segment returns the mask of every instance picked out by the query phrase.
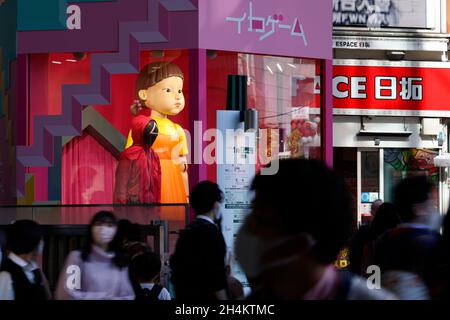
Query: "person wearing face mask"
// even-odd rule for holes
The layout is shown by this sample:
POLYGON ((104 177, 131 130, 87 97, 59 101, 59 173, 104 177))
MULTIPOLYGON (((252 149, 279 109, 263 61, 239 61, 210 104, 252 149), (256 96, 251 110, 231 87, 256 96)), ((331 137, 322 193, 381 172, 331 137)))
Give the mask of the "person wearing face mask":
POLYGON ((392 272, 401 272, 406 273, 411 277, 415 275, 426 284, 429 290, 429 294, 433 300, 437 294, 436 290, 440 285, 439 275, 436 271, 439 265, 439 254, 442 238, 438 231, 440 227, 440 216, 433 204, 431 194, 433 187, 426 176, 413 176, 405 179, 396 186, 394 197, 394 201, 402 223, 395 228, 382 234, 375 242, 374 255, 374 263, 379 265, 384 275, 391 278, 396 275, 392 272))
POLYGON ((30 220, 18 220, 11 225, 8 231, 6 245, 9 253, 2 263, 2 269, 0 273, 0 300, 16 300, 21 301, 32 300, 41 301, 51 299, 51 294, 48 285, 47 279, 37 264, 36 261, 37 256, 41 255, 43 250, 43 245, 42 232, 39 225, 35 222, 30 220))
POLYGON ((216 223, 220 225, 222 204, 224 196, 218 185, 210 181, 202 181, 193 188, 190 197, 190 203, 196 214, 195 218, 186 229, 181 231, 176 246, 175 251, 170 260, 170 265, 172 272, 171 280, 174 286, 176 300, 206 301, 227 299, 227 278, 225 262, 226 252, 226 245, 220 228, 216 223))
POLYGON ((237 235, 234 248, 236 257, 249 282, 252 292, 247 298, 254 301, 295 300, 373 300, 396 299, 393 295, 383 290, 370 290, 362 278, 337 271, 333 264, 340 250, 346 243, 351 232, 352 216, 348 192, 343 180, 319 161, 297 159, 279 160, 279 168, 276 174, 272 175, 257 174, 253 181, 251 188, 254 192, 252 209, 237 235))
POLYGON ((72 251, 68 256, 59 278, 56 291, 56 298, 60 300, 131 300, 135 297, 133 289, 129 279, 128 272, 125 259, 123 257, 121 248, 116 236, 117 228, 117 222, 115 217, 111 212, 105 211, 100 211, 93 218, 90 224, 87 245, 80 251, 72 251))

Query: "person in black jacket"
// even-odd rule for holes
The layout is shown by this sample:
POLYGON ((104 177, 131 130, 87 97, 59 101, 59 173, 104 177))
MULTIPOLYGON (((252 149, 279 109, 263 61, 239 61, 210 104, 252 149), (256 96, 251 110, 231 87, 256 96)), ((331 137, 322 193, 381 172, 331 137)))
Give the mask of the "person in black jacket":
POLYGON ((432 184, 427 176, 410 176, 400 182, 395 188, 394 201, 402 223, 378 237, 374 245, 374 264, 378 265, 384 274, 391 271, 398 272, 398 271, 407 272, 419 276, 427 285, 432 299, 437 298, 441 280, 437 271, 439 267, 439 252, 442 241, 442 237, 439 232, 440 226, 440 215, 432 196, 432 184))
POLYGON ((0 300, 19 300, 23 301, 30 300, 48 300, 51 296, 47 281, 43 273, 36 263, 36 259, 37 255, 42 254, 43 243, 41 230, 39 225, 35 222, 30 220, 20 220, 13 223, 8 231, 6 246, 9 252, 8 256, 3 258, 2 268, 0 274, 0 300))
POLYGON ((167 289, 160 285, 158 280, 161 270, 161 259, 159 254, 149 251, 142 252, 134 256, 131 260, 129 270, 131 277, 135 279, 139 287, 137 291, 135 300, 143 302, 154 302, 160 300, 171 300, 171 296, 167 289))
POLYGON ((196 218, 191 222, 187 229, 181 231, 175 250, 170 262, 172 273, 171 280, 174 286, 175 294, 175 299, 180 300, 202 301, 221 300, 226 299, 227 278, 225 265, 226 245, 218 222, 221 218, 221 206, 224 196, 218 185, 210 181, 203 181, 194 187, 190 197, 190 203, 196 214, 196 218))

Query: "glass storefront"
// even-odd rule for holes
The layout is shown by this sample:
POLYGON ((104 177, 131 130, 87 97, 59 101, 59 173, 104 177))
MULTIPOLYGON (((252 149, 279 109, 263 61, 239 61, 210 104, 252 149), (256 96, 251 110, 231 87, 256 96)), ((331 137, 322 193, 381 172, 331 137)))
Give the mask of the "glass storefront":
POLYGON ((384 170, 384 201, 393 202, 394 191, 393 188, 403 179, 409 176, 422 175, 427 176, 432 183, 432 197, 436 210, 439 210, 439 168, 434 166, 434 158, 439 155, 439 150, 421 149, 414 149, 384 149, 383 166, 384 170))
POLYGON ((394 202, 394 196, 395 186, 403 179, 410 176, 423 175, 427 176, 432 183, 432 197, 436 210, 440 212, 440 177, 439 168, 434 166, 434 159, 440 152, 436 149, 402 148, 334 148, 334 158, 335 168, 344 178, 352 196, 354 219, 354 227, 371 220, 371 205, 375 200, 380 199, 386 202, 394 202))
MULTIPOLYGON (((284 158, 302 158, 317 159, 321 157, 320 148, 321 144, 320 109, 320 90, 319 86, 320 72, 319 60, 238 53, 234 52, 216 51, 210 53, 207 66, 208 72, 208 110, 218 105, 224 105, 226 100, 227 84, 227 75, 232 74, 246 75, 248 80, 248 107, 256 109, 259 115, 259 129, 269 129, 272 141, 276 140, 279 146, 275 153, 284 158)), ((216 123, 214 114, 208 114, 208 127, 216 123)))

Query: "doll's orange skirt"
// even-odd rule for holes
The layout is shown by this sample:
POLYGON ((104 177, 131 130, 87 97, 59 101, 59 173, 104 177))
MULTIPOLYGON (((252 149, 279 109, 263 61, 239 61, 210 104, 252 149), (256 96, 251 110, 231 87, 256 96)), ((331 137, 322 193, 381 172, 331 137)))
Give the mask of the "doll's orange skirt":
POLYGON ((179 165, 175 163, 170 159, 160 159, 161 169, 161 203, 187 203, 186 194, 184 184, 179 165))

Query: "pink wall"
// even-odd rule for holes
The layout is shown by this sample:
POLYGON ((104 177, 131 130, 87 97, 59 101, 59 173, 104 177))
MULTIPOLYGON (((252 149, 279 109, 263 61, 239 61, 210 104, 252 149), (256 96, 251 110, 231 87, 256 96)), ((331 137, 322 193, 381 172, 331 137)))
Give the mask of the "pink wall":
POLYGON ((199 0, 199 18, 200 44, 201 48, 283 56, 304 57, 319 59, 332 59, 332 0, 326 0, 235 0, 217 1, 205 0, 199 0), (240 34, 238 28, 239 22, 226 20, 227 18, 240 19, 240 34), (252 9, 252 16, 255 20, 250 25, 250 5, 252 9), (301 24, 306 41, 299 34, 301 24))
MULTIPOLYGON (((30 56, 30 89, 29 112, 30 116, 29 121, 29 132, 33 133, 35 117, 41 115, 56 115, 61 113, 61 88, 63 84, 80 83, 87 83, 89 80, 89 59, 77 62, 68 62, 67 59, 73 59, 73 54, 34 54, 30 56), (54 62, 59 62, 62 64, 52 63, 54 62)), ((30 167, 28 172, 34 174, 36 187, 35 190, 35 201, 48 201, 48 167, 30 167)), ((34 140, 32 133, 28 139, 30 146, 34 140)))

